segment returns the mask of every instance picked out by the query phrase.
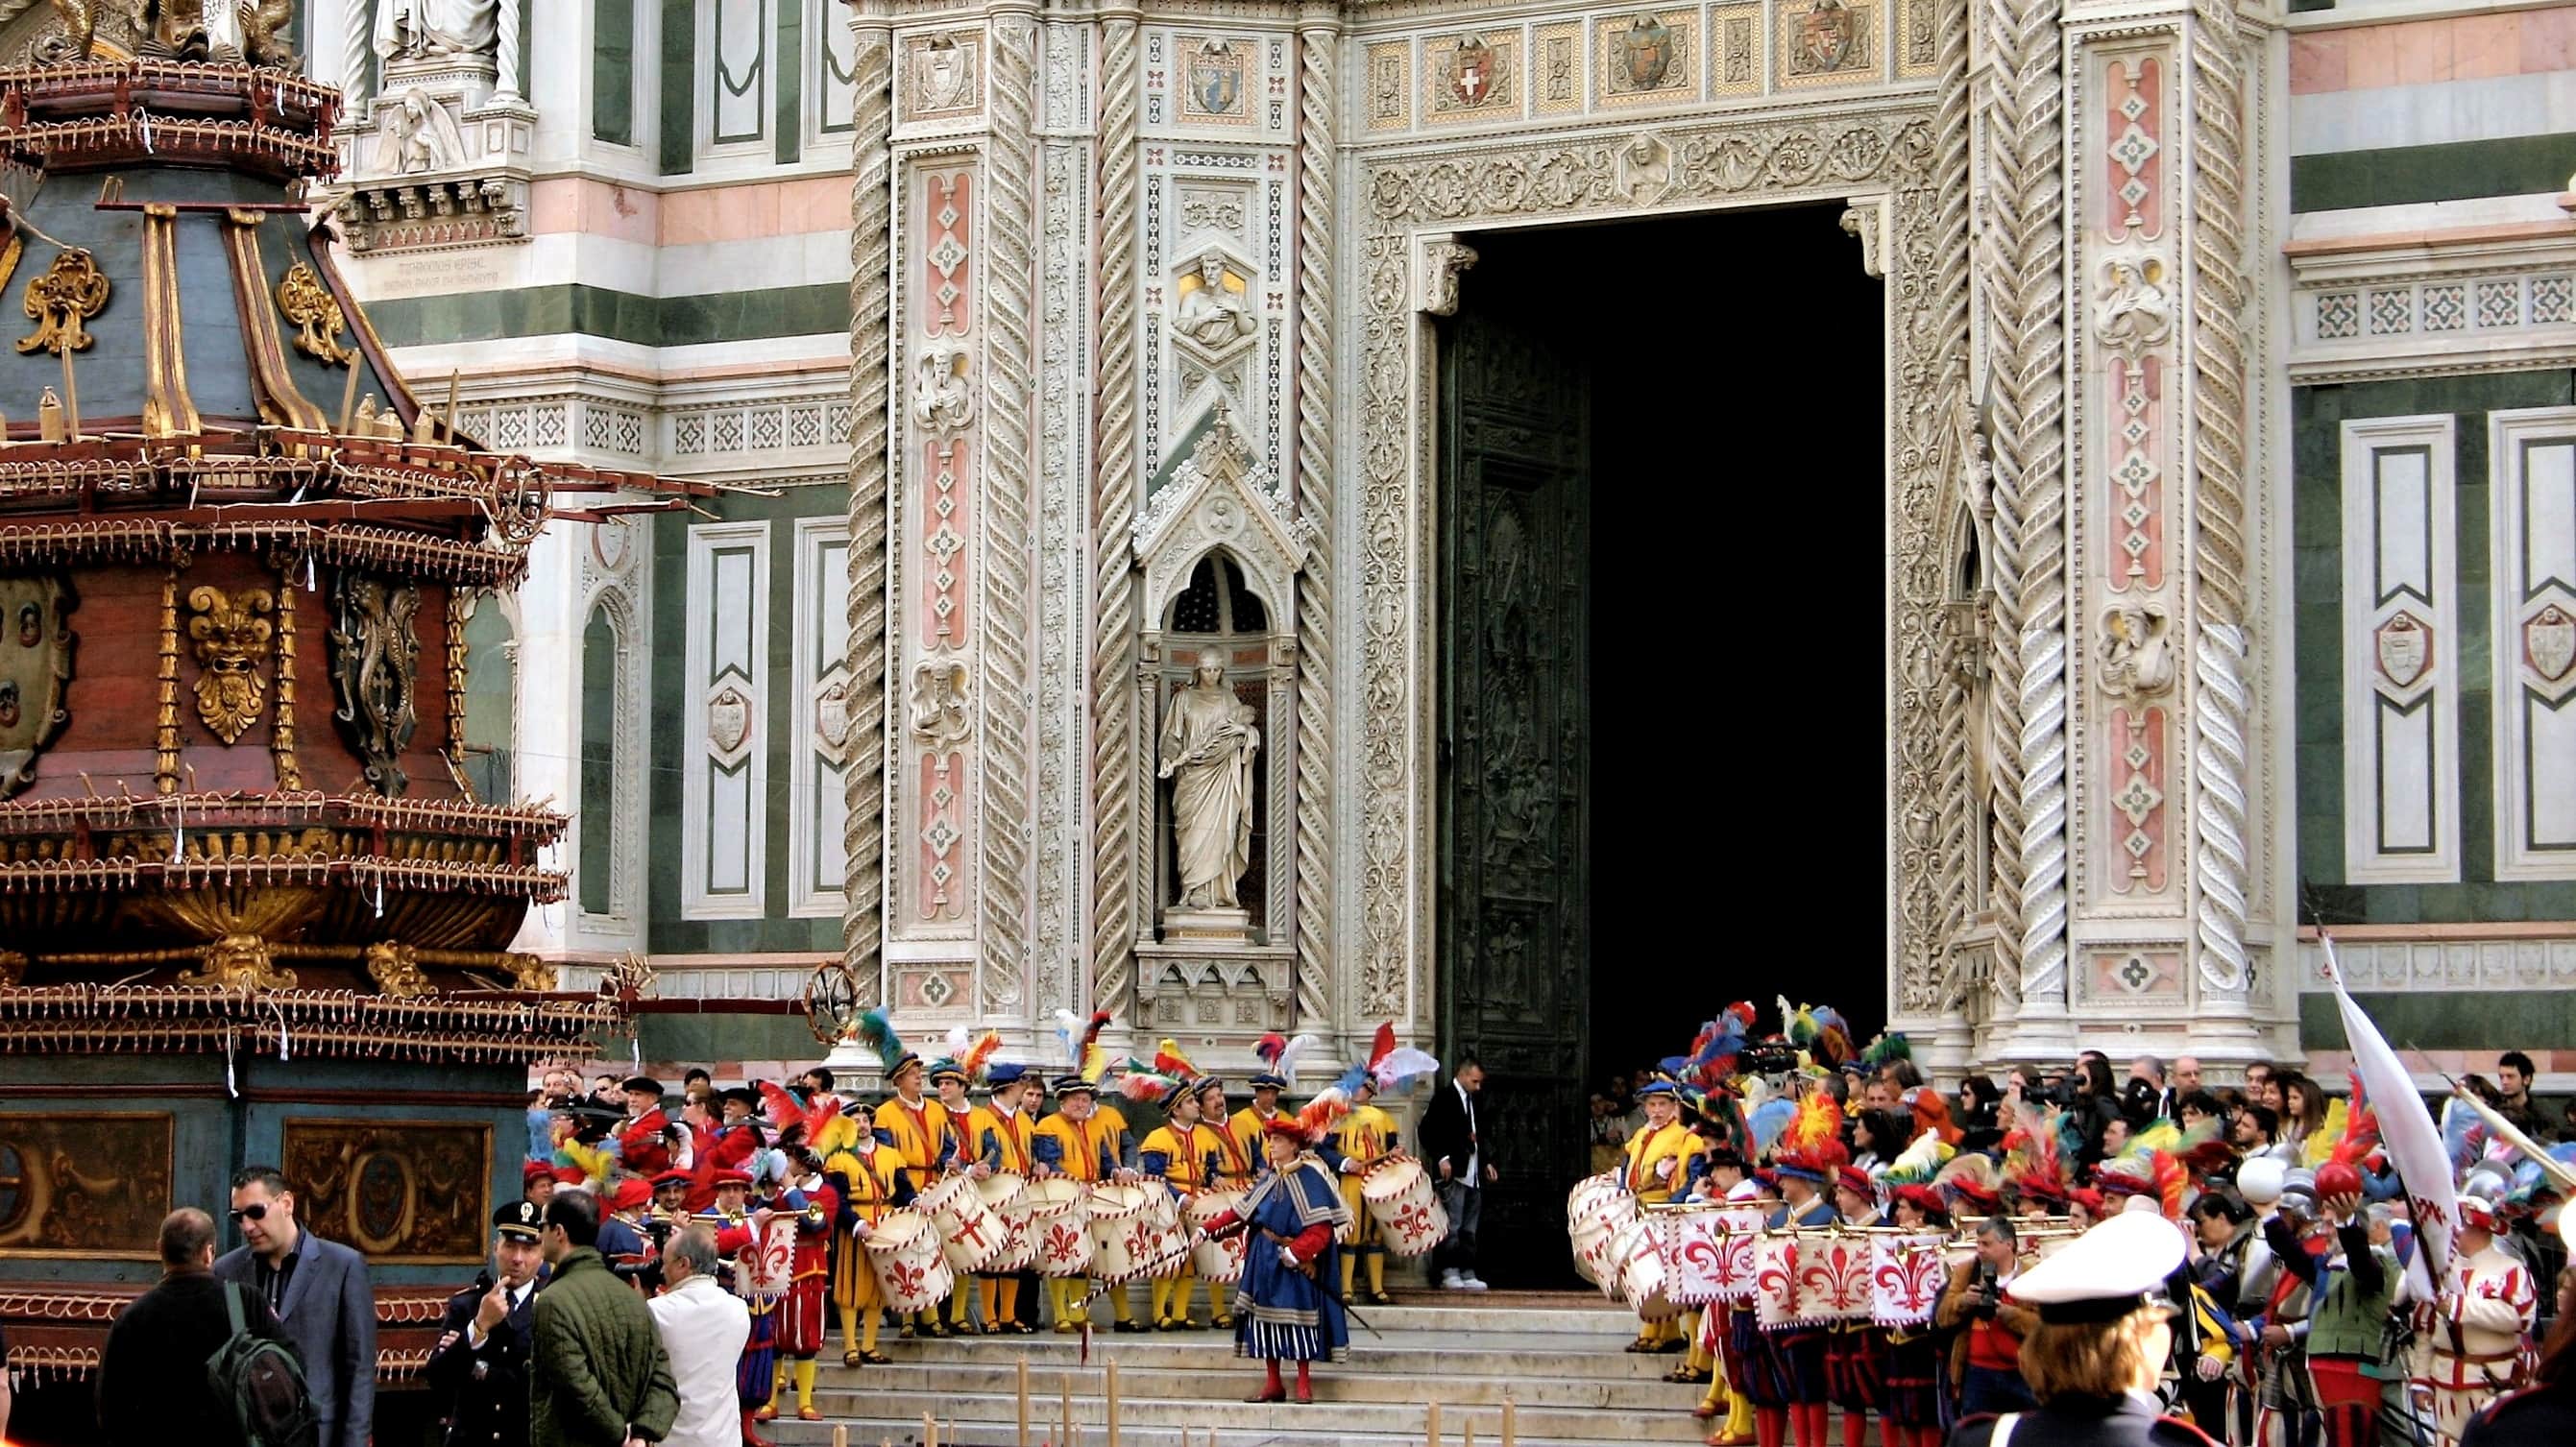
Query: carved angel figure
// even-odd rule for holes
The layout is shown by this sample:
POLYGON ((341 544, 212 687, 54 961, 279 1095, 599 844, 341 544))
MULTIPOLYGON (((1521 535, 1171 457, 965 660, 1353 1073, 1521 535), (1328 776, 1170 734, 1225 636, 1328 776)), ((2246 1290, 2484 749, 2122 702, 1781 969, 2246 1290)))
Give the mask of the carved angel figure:
POLYGON ((2102 637, 2098 650, 2101 661, 2101 687, 2114 697, 2135 697, 2161 692, 2173 683, 2175 663, 2168 639, 2170 620, 2163 603, 2149 602, 2117 605, 2103 612, 2102 637))
POLYGON ((2171 300, 2162 285, 2166 270, 2159 257, 2113 256, 2102 262, 2103 290, 2098 294, 2095 324, 2096 338, 2108 349, 2132 356, 2165 340, 2172 328, 2171 300))
POLYGON ((383 116, 376 159, 378 172, 391 175, 434 171, 460 161, 465 144, 454 116, 419 88, 409 89, 383 116))
POLYGON ((965 427, 972 413, 972 392, 965 375, 971 354, 963 343, 949 339, 935 339, 926 343, 916 362, 910 403, 915 423, 938 434, 953 432, 965 427))

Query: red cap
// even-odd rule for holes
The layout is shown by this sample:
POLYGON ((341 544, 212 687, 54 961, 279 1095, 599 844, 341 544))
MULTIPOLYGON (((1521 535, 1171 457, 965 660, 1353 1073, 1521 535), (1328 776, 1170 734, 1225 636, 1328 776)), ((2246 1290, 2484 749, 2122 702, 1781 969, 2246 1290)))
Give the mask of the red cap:
POLYGON ((2087 1212, 2098 1220, 2104 1213, 2106 1199, 2103 1190, 2087 1188, 2076 1188, 2066 1193, 2070 1203, 2083 1206, 2087 1212))
POLYGON ((1865 1196, 1874 1195, 1874 1185, 1866 1171, 1856 1166, 1844 1165, 1836 1169, 1833 1183, 1837 1188, 1846 1189, 1865 1196))
POLYGON ((2457 1203, 2462 1225, 2469 1228, 2481 1229, 2493 1233, 2501 1230, 2500 1214, 2494 1205, 2476 1196, 2463 1195, 2459 1197, 2457 1203))
POLYGON ((736 1169, 719 1169, 712 1174, 712 1183, 716 1188, 731 1185, 738 1185, 748 1188, 754 1184, 754 1179, 748 1171, 736 1169))
POLYGON ((695 1185, 695 1177, 690 1171, 677 1168, 663 1172, 652 1179, 652 1187, 657 1190, 665 1186, 676 1185, 685 1187, 695 1185))
POLYGON ((586 1171, 579 1166, 562 1166, 553 1168, 553 1178, 559 1185, 578 1186, 583 1185, 588 1179, 586 1171))
POLYGON ((1263 1133, 1265 1138, 1276 1137, 1286 1137, 1302 1145, 1308 1143, 1305 1129, 1296 1119, 1283 1111, 1280 1115, 1272 1118, 1264 1123, 1263 1133))
POLYGON ((540 1181, 551 1181, 557 1179, 554 1168, 546 1162, 529 1161, 523 1165, 523 1187, 532 1187, 540 1181))
POLYGON ((1937 1216, 1946 1221, 1950 1210, 1938 1190, 1928 1185, 1904 1185, 1896 1188, 1891 1194, 1891 1202, 1902 1201, 1910 1202, 1928 1215, 1937 1216))
POLYGON ((619 1182, 613 1189, 608 1199, 611 1210, 634 1210, 651 1203, 652 1186, 641 1177, 630 1177, 619 1182))

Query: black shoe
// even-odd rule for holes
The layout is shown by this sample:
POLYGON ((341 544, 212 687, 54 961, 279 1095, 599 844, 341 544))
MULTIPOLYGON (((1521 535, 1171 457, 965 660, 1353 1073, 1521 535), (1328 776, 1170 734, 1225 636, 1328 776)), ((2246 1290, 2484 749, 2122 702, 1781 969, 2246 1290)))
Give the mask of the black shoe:
POLYGON ((1373 1305, 1394 1305, 1394 1298, 1389 1294, 1383 1291, 1372 1291, 1366 1299, 1373 1305))
POLYGON ((1114 1323, 1112 1330, 1118 1333, 1140 1333, 1147 1330, 1142 1324, 1130 1319, 1120 1319, 1114 1323))
POLYGON ((899 1327, 897 1335, 899 1340, 914 1340, 916 1335, 916 1330, 913 1324, 905 1323, 899 1327))
POLYGON ((1657 1354, 1679 1354, 1687 1351, 1687 1343, 1678 1337, 1664 1339, 1651 1350, 1657 1354))

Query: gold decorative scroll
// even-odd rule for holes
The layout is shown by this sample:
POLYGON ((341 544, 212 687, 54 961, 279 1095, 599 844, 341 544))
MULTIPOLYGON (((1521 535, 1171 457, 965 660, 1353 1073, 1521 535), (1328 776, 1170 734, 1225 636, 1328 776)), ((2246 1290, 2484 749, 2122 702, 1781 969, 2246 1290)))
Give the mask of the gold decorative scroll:
POLYGON ((297 643, 295 593, 290 559, 277 596, 276 686, 277 690, 271 747, 280 791, 299 791, 304 787, 296 751, 294 711, 297 697, 295 670, 297 643))
POLYGON ((173 1208, 173 1118, 168 1114, 108 1114, 82 1110, 0 1115, 0 1257, 156 1259, 160 1221, 173 1208))
POLYGON ((211 586, 200 586, 189 592, 187 631, 200 672, 195 687, 200 719, 226 746, 236 742, 264 710, 265 685, 258 668, 272 653, 277 629, 270 616, 277 606, 268 590, 252 588, 230 592, 211 586))
POLYGON ((341 341, 341 334, 349 328, 344 312, 309 265, 300 260, 292 265, 275 290, 278 311, 300 330, 294 344, 297 349, 327 365, 346 366, 354 363, 357 353, 341 341))
MULTIPOLYGON (((322 410, 299 392, 289 369, 275 315, 271 308, 259 238, 260 213, 228 209, 223 230, 242 336, 257 403, 264 421, 311 431, 329 430, 322 410)), ((333 358, 312 346, 315 319, 299 319, 287 298, 299 275, 312 284, 312 271, 298 260, 277 288, 278 306, 305 328, 297 346, 327 362, 333 358)), ((319 295, 331 308, 331 321, 339 323, 338 307, 325 292, 319 295)))
POLYGON ((98 270, 93 255, 84 248, 71 248, 60 252, 46 272, 29 280, 23 302, 23 313, 37 324, 37 331, 16 343, 19 353, 81 351, 89 349, 95 339, 84 328, 85 321, 103 312, 112 288, 110 280, 98 270))
POLYGON ((157 793, 165 795, 177 793, 179 783, 180 739, 177 706, 178 687, 177 678, 178 646, 177 592, 178 566, 174 563, 165 574, 160 603, 157 686, 156 751, 155 777, 157 793))
POLYGON ((145 207, 142 250, 144 299, 145 393, 142 418, 145 435, 155 437, 194 435, 203 425, 188 388, 179 304, 175 238, 177 211, 168 204, 152 204, 145 207))
POLYGON ((288 1119, 282 1129, 282 1170, 298 1195, 299 1219, 327 1238, 353 1246, 375 1263, 475 1264, 483 1258, 490 1211, 491 1126, 480 1122, 419 1120, 288 1119))

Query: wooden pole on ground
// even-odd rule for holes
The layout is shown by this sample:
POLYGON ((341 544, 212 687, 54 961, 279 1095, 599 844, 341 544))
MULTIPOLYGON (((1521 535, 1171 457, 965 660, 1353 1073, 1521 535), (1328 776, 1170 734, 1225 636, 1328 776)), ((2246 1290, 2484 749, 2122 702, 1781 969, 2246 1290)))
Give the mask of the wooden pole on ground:
POLYGON ((1017 1447, 1030 1447, 1031 1404, 1028 1361, 1024 1357, 1017 1362, 1017 1447))
POLYGON ((1073 1440, 1073 1396, 1069 1371, 1061 1375, 1061 1432, 1060 1443, 1065 1447, 1070 1447, 1073 1440))
POLYGON ((1107 1447, 1120 1447, 1120 1401, 1117 1362, 1111 1360, 1105 1363, 1105 1430, 1107 1447))
POLYGON ((931 1414, 925 1413, 923 1420, 923 1437, 924 1447, 937 1447, 938 1439, 936 1423, 931 1414))
POLYGON ((836 1425, 833 1430, 832 1447, 849 1447, 849 1428, 845 1425, 836 1425))
POLYGON ((1443 1447, 1440 1417, 1440 1404, 1436 1398, 1427 1403, 1427 1438, 1429 1447, 1443 1447))
POLYGON ((1502 1405, 1501 1428, 1501 1447, 1516 1447, 1516 1405, 1507 1395, 1502 1405))

